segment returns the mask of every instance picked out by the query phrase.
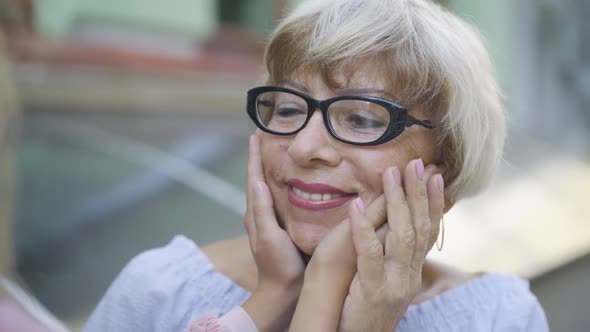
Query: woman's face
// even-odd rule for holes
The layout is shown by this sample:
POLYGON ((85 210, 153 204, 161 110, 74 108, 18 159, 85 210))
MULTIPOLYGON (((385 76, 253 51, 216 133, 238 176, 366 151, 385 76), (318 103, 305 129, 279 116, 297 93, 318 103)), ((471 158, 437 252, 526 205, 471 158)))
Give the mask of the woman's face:
MULTIPOLYGON (((407 163, 415 158, 422 158, 425 165, 435 162, 436 154, 432 130, 419 126, 408 127, 402 134, 385 144, 374 146, 357 146, 341 142, 332 137, 325 127, 321 112, 316 111, 304 129, 294 136, 279 136, 257 131, 261 139, 261 155, 265 178, 272 194, 277 218, 298 248, 310 256, 318 244, 330 229, 347 218, 350 202, 359 195, 367 206, 382 193, 382 172, 389 166, 397 166, 402 173, 407 163)), ((358 90, 362 89, 362 94, 394 100, 395 91, 386 91, 384 81, 378 72, 378 68, 365 65, 357 68, 355 76, 350 79, 341 76, 342 82, 350 82, 341 89, 333 90, 326 86, 319 74, 305 74, 295 75, 281 85, 307 94, 316 99, 322 100, 341 95, 360 94, 358 90)), ((425 115, 419 111, 410 110, 410 114, 418 119, 426 120, 425 115)))

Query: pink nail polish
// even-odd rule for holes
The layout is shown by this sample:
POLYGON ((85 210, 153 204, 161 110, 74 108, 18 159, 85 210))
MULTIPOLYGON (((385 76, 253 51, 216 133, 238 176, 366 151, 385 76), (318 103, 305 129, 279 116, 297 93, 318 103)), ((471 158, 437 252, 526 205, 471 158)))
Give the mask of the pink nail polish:
POLYGON ((358 198, 354 199, 354 202, 356 206, 363 216, 365 213, 365 207, 363 202, 361 198, 360 197, 356 197, 358 198))
POLYGON ((401 185, 401 176, 398 168, 394 166, 393 168, 392 166, 391 172, 393 176, 394 180, 397 185, 401 185))
POLYGON ((416 159, 415 163, 416 173, 417 176, 419 180, 423 180, 424 174, 424 165, 422 159, 416 159))
POLYGON ((444 180, 441 174, 437 174, 436 178, 440 192, 444 192, 444 180))

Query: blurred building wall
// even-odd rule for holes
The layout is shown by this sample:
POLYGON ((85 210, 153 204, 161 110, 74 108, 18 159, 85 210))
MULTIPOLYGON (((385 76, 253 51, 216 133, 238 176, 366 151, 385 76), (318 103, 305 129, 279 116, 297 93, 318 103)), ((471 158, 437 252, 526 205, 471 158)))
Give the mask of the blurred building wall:
POLYGON ((448 0, 448 7, 454 12, 467 21, 473 23, 480 31, 483 37, 495 67, 500 84, 504 92, 508 92, 511 90, 512 72, 512 51, 514 28, 513 20, 514 12, 514 1, 510 0, 498 0, 494 1, 478 0, 448 0))
POLYGON ((11 275, 13 271, 13 252, 12 221, 13 191, 13 171, 10 147, 10 139, 9 134, 14 128, 9 127, 15 125, 14 121, 16 116, 16 103, 14 86, 9 71, 9 63, 5 52, 5 48, 2 30, 0 30, 0 273, 7 275, 11 275))
POLYGON ((91 19, 103 19, 109 22, 127 22, 138 25, 153 26, 172 31, 192 38, 201 39, 212 33, 217 24, 217 1, 213 0, 128 0, 124 1, 114 0, 53 0, 51 1, 35 1, 35 7, 36 22, 41 33, 55 37, 64 37, 73 30, 76 24, 80 24, 80 20, 91 19))
POLYGON ((588 19, 590 12, 590 2, 583 0, 548 0, 544 1, 528 0, 515 1, 517 16, 515 29, 514 84, 515 103, 513 109, 513 118, 521 131, 525 131, 529 136, 542 139, 552 146, 564 150, 569 150, 585 158, 590 158, 590 73, 590 26, 588 19))
POLYGON ((275 10, 283 4, 284 0, 243 0, 239 1, 233 0, 217 0, 218 12, 219 18, 222 23, 244 27, 264 33, 268 33, 274 25, 276 16, 275 10))
POLYGON ((587 313, 590 293, 590 255, 586 255, 556 270, 539 277, 531 281, 531 288, 539 299, 546 312, 551 331, 562 331, 575 332, 590 331, 590 317, 587 313))

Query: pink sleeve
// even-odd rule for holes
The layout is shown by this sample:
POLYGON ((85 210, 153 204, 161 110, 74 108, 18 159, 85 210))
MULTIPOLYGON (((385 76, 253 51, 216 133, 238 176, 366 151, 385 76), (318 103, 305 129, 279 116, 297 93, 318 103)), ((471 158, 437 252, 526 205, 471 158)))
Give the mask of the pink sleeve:
POLYGON ((206 315, 193 322, 185 332, 258 332, 257 328, 246 311, 241 306, 237 306, 229 312, 219 318, 213 315, 206 315))

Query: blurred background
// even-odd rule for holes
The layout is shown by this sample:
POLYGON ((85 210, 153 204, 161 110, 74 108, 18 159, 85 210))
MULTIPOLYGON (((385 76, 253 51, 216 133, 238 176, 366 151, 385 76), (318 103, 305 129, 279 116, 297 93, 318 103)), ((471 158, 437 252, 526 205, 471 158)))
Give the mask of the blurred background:
MULTIPOLYGON (((245 91, 262 80, 262 57, 265 38, 278 19, 299 0, 0 0, 0 291, 0 324, 20 312, 38 322, 20 330, 78 331, 113 279, 129 259, 144 250, 166 244, 175 234, 185 234, 201 245, 242 233, 247 137, 253 129, 245 115, 245 91)), ((481 196, 458 203, 445 218, 445 244, 443 252, 433 252, 431 257, 473 271, 498 271, 527 277, 544 307, 553 331, 590 331, 590 210, 590 22, 590 2, 583 0, 449 0, 440 2, 481 29, 491 51, 506 98, 510 129, 505 161, 493 186, 481 196)))

